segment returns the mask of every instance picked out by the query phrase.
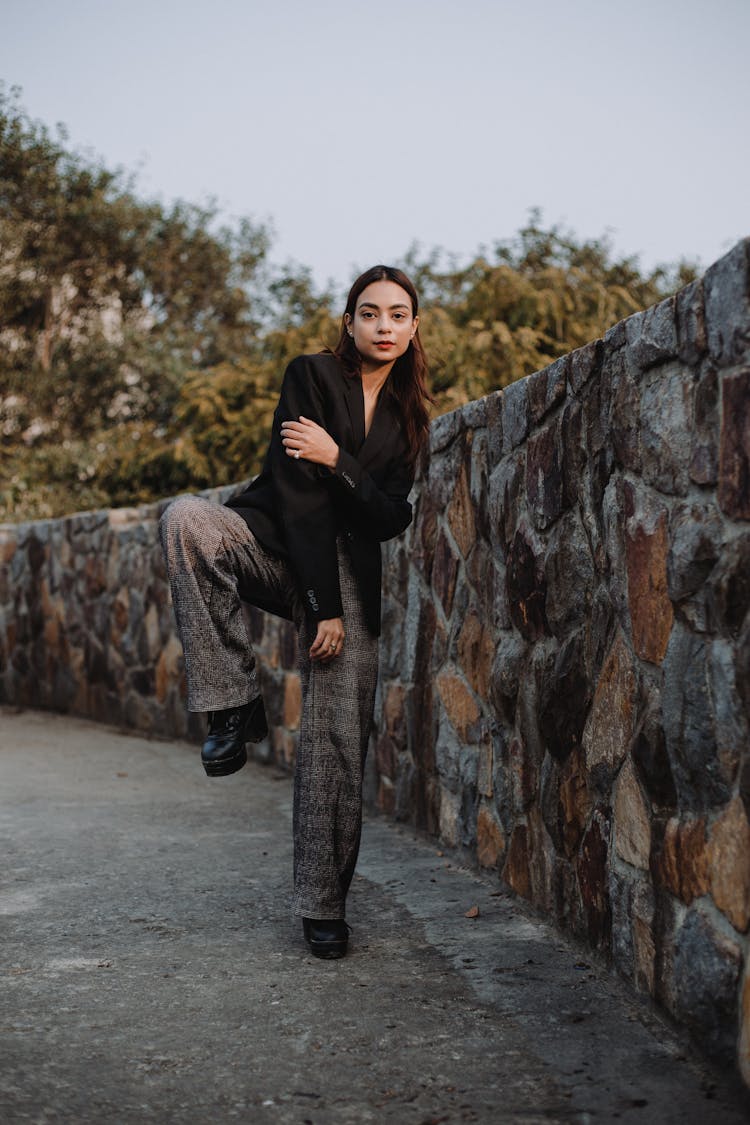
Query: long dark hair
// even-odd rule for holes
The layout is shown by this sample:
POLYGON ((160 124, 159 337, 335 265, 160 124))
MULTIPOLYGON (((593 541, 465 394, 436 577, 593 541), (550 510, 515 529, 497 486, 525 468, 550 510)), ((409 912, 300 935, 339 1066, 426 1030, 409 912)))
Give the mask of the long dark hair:
MULTIPOLYGON (((427 388, 428 365, 417 328, 406 352, 395 361, 384 389, 396 402, 403 419, 410 463, 414 465, 426 441, 429 430, 429 417, 427 404, 434 401, 427 388)), ((399 285, 409 295, 413 317, 418 316, 418 297, 415 287, 405 273, 393 266, 377 265, 362 273, 354 282, 348 296, 342 321, 340 338, 333 351, 349 375, 361 374, 361 357, 347 328, 347 315, 353 320, 359 295, 373 282, 387 280, 399 285)))

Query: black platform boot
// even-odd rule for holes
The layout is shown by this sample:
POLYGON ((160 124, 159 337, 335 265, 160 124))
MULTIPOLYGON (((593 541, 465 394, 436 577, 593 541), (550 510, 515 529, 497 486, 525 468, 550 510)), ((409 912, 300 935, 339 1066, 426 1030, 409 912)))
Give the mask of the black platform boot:
POLYGON ((268 735, 268 726, 262 697, 258 696, 254 701, 237 708, 231 708, 209 713, 208 734, 200 755, 206 772, 209 776, 222 776, 231 774, 243 767, 247 760, 246 742, 260 742, 268 735))

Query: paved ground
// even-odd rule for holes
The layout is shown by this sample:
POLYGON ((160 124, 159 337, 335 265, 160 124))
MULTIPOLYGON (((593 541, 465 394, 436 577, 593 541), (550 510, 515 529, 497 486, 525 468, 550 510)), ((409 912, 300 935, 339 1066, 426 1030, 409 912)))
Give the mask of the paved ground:
POLYGON ((289 779, 270 768, 251 765, 233 778, 206 779, 193 746, 135 739, 86 722, 48 715, 0 713, 0 821, 4 853, 0 879, 0 1122, 280 1123, 531 1123, 609 1121, 730 1125, 747 1120, 748 1105, 734 1077, 718 1074, 621 982, 482 878, 404 829, 373 817, 367 824, 348 914, 354 931, 347 959, 326 963, 309 956, 288 907, 291 861, 289 779), (475 904, 481 913, 473 922, 464 915, 475 904))

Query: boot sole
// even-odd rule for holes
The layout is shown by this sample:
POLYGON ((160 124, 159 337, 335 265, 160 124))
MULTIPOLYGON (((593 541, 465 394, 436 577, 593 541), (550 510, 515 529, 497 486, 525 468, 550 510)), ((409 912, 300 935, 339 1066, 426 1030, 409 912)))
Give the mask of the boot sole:
POLYGON ((247 752, 244 745, 239 752, 232 757, 214 762, 208 761, 202 761, 206 774, 211 777, 231 775, 241 769, 247 763, 247 752))
POLYGON ((337 959, 345 956, 347 949, 347 943, 343 942, 308 942, 311 951, 314 956, 323 959, 337 959))

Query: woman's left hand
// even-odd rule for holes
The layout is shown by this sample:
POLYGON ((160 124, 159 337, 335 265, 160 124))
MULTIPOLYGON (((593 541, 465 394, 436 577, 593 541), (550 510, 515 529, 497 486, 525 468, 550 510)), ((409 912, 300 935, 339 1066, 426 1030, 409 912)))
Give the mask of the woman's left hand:
POLYGON ((310 419, 301 416, 297 422, 283 422, 281 426, 282 441, 287 455, 296 459, 301 458, 327 467, 332 470, 336 468, 339 452, 339 447, 326 430, 310 419))

